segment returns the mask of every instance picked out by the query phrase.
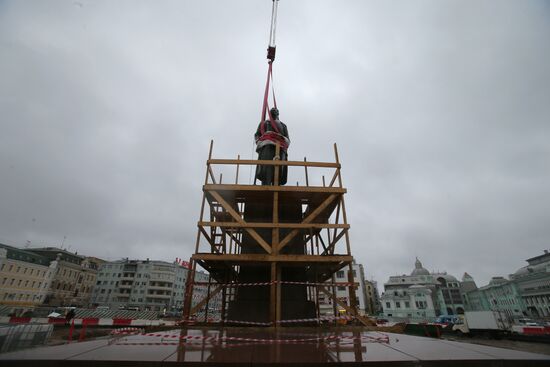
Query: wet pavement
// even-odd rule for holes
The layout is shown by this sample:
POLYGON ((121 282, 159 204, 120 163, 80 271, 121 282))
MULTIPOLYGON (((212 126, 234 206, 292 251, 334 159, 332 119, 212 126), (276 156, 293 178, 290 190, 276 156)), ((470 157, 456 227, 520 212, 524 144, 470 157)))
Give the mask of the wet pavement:
POLYGON ((335 365, 438 366, 550 366, 550 356, 473 344, 399 334, 324 328, 283 328, 279 329, 259 328, 226 328, 222 329, 180 329, 147 334, 133 335, 123 334, 112 338, 57 346, 36 348, 0 355, 0 365, 51 366, 115 366, 144 364, 150 366, 172 364, 241 366, 246 365, 314 365, 331 364, 335 365))

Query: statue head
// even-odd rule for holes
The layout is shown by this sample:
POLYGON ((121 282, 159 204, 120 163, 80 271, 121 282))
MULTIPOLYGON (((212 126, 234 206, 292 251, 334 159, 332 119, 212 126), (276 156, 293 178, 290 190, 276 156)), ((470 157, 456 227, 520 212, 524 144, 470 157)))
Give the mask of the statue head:
POLYGON ((278 109, 274 107, 275 108, 271 108, 270 113, 271 115, 274 119, 278 119, 279 115, 279 111, 278 109))

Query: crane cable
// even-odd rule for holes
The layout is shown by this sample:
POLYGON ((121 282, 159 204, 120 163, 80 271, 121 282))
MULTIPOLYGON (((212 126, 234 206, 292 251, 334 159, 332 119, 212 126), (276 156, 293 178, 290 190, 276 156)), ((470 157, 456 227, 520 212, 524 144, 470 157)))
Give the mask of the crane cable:
MULTIPOLYGON (((268 115, 271 126, 275 132, 280 133, 278 128, 274 121, 269 108, 269 89, 271 81, 274 108, 277 108, 273 78, 272 66, 275 59, 276 48, 275 41, 276 32, 277 12, 278 4, 279 0, 272 0, 273 3, 272 8, 271 24, 268 48, 267 51, 268 69, 266 85, 264 95, 261 119, 262 122, 266 120, 266 115, 268 115)), ((266 131, 263 123, 261 125, 261 132, 262 134, 266 131)))

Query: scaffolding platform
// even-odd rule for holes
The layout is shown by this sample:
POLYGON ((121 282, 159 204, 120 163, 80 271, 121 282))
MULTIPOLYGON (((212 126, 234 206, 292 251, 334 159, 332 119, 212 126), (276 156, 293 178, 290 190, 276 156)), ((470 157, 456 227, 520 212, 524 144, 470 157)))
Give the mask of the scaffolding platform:
MULTIPOLYGON (((344 309, 345 315, 368 325, 369 321, 359 315, 352 266, 353 258, 351 252, 344 196, 347 192, 342 183, 341 168, 336 143, 334 147, 335 161, 329 162, 266 160, 212 159, 212 141, 206 166, 201 209, 194 255, 190 259, 191 273, 188 279, 184 309, 184 318, 187 322, 200 311, 204 322, 208 320, 208 305, 212 298, 221 293, 221 323, 236 321, 257 324, 279 325, 291 320, 320 320, 319 294, 323 293, 332 301, 335 320, 344 309), (239 184, 240 166, 273 166, 274 185, 239 184), (193 280, 197 265, 206 270, 210 275, 205 298, 192 307, 193 289, 199 285, 193 280), (303 170, 304 182, 285 186, 279 184, 279 171, 281 166, 303 170), (234 166, 235 182, 223 183, 221 174, 217 181, 216 166, 234 166), (322 175, 322 185, 310 185, 310 176, 315 169, 329 170, 330 174, 328 181, 322 175), (335 273, 347 267, 348 282, 335 283, 335 273), (349 288, 347 299, 336 298, 337 286, 349 288)), ((276 157, 280 153, 277 146, 276 157)))

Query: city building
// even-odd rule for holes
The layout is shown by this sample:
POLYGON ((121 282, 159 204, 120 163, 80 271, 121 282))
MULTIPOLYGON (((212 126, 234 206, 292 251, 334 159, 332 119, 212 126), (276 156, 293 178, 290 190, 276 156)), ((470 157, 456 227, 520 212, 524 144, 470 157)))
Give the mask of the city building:
MULTIPOLYGON (((354 282, 358 285, 355 292, 357 301, 357 308, 361 315, 369 314, 373 314, 369 306, 374 303, 369 298, 369 294, 365 278, 363 264, 352 263, 354 282)), ((334 315, 334 307, 332 301, 328 296, 321 292, 319 294, 319 307, 321 315, 334 315)), ((350 306, 348 286, 336 286, 336 297, 342 302, 350 306)), ((348 267, 335 273, 335 282, 340 283, 348 282, 348 267)), ((337 307, 337 311, 343 312, 344 310, 337 307)), ((331 283, 331 279, 326 282, 331 283)))
POLYGON ((8 245, 0 244, 0 281, 2 292, 0 296, 0 304, 11 306, 15 314, 20 314, 41 305, 54 306, 70 306, 85 307, 89 304, 92 288, 95 282, 98 264, 103 260, 95 258, 82 256, 58 248, 52 247, 25 249, 21 249, 8 245))
POLYGON ((402 319, 418 321, 430 321, 441 315, 451 315, 464 313, 464 305, 460 288, 460 283, 455 277, 444 272, 438 273, 431 273, 425 268, 417 257, 415 263, 415 267, 410 275, 403 275, 391 276, 388 282, 384 284, 384 291, 381 296, 381 300, 384 316, 396 319, 402 319))
POLYGON ((8 245, 0 244, 0 304, 12 307, 15 314, 21 314, 43 303, 48 290, 49 280, 51 277, 50 262, 46 257, 8 245))
POLYGON ((91 301, 93 306, 107 306, 112 309, 130 309, 169 312, 175 312, 182 307, 188 270, 177 262, 171 263, 163 261, 149 260, 134 260, 125 259, 102 264, 99 270, 91 301))
POLYGON ((521 298, 517 284, 512 281, 508 280, 503 277, 493 277, 490 281, 488 285, 464 293, 464 297, 466 301, 466 310, 471 311, 486 311, 491 310, 500 312, 510 320, 527 315, 525 306, 521 298))
POLYGON ((25 251, 39 255, 49 260, 50 276, 44 280, 47 282, 47 292, 42 304, 50 306, 63 306, 88 307, 90 302, 93 287, 95 283, 98 269, 103 260, 93 257, 82 256, 56 247, 38 248, 26 249, 25 251))
POLYGON ((517 290, 521 298, 521 303, 525 308, 528 315, 534 318, 550 318, 550 253, 545 249, 543 254, 526 260, 529 264, 519 269, 514 273, 510 275, 510 279, 517 286, 517 290))
POLYGON ((511 320, 527 316, 537 319, 544 318, 550 318, 550 254, 546 249, 543 254, 526 260, 528 264, 509 275, 509 279, 499 276, 493 277, 488 285, 479 288, 472 286, 473 279, 467 279, 463 278, 462 289, 466 310, 476 311, 481 310, 491 310, 501 312, 511 320), (469 284, 468 289, 465 284, 469 284))
POLYGON ((373 280, 365 280, 365 290, 367 294, 366 297, 366 301, 365 310, 366 314, 371 315, 378 315, 382 311, 382 307, 380 302, 380 298, 377 286, 377 282, 373 280))

